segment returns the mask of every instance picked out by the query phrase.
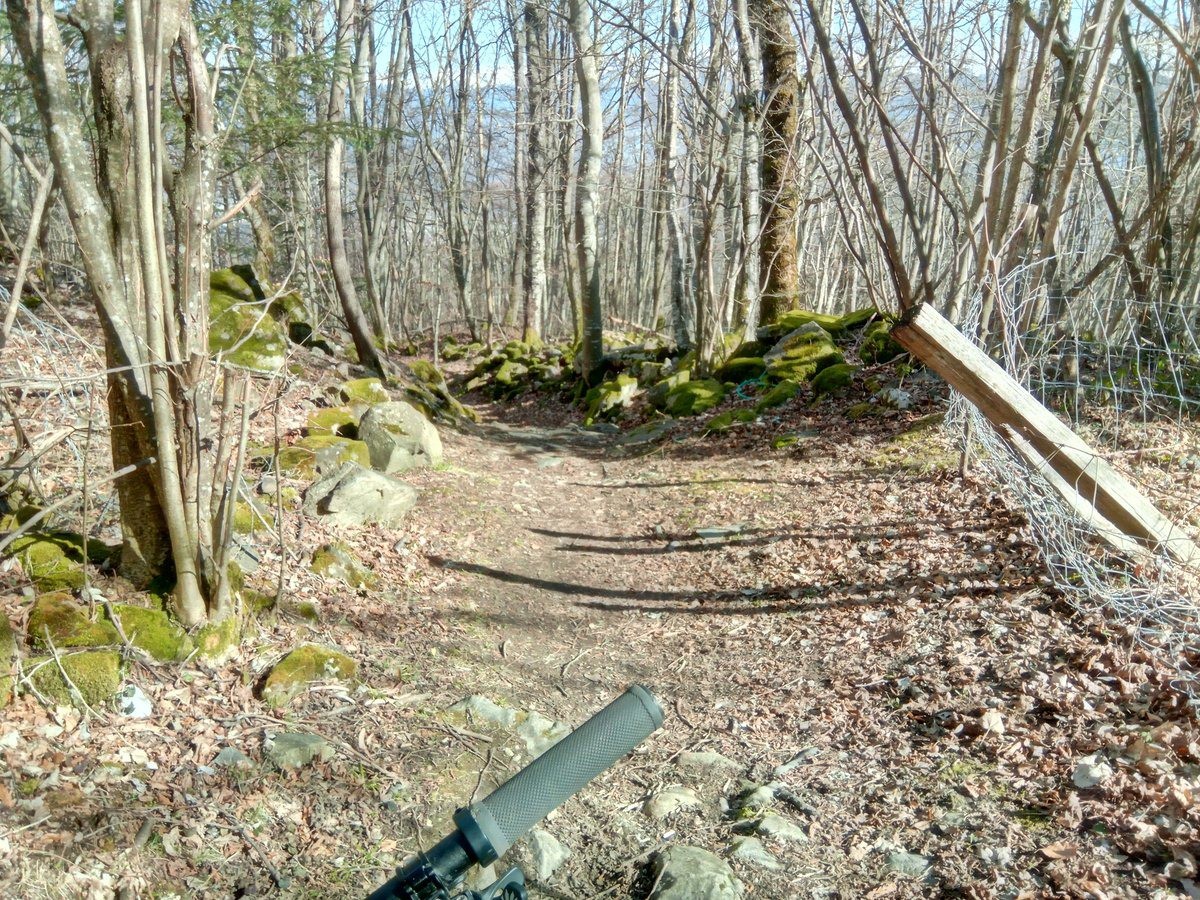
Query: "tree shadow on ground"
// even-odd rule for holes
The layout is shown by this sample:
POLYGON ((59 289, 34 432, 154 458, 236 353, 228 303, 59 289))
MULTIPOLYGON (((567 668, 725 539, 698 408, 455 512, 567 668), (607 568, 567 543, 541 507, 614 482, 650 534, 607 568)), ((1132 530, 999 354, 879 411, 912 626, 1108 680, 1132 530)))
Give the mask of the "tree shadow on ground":
MULTIPOLYGON (((915 588, 928 589, 934 584, 933 576, 909 576, 874 582, 856 582, 836 577, 819 585, 791 584, 757 588, 714 590, 652 590, 583 584, 571 581, 548 579, 466 561, 428 554, 427 561, 438 567, 481 576, 504 583, 519 585, 570 598, 587 598, 573 601, 584 607, 610 611, 677 613, 696 615, 760 615, 776 613, 799 613, 833 609, 892 604, 915 588), (822 600, 818 598, 835 594, 836 599, 822 600)), ((982 595, 994 593, 997 587, 980 583, 980 574, 974 570, 938 574, 936 584, 945 600, 962 595, 982 595)))

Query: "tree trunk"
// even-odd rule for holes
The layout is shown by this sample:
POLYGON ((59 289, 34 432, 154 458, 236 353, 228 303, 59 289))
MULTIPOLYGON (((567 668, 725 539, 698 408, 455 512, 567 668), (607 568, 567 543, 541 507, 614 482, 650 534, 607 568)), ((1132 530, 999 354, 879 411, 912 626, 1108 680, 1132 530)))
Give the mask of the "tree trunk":
POLYGON ((763 322, 773 321, 786 309, 795 307, 799 300, 799 281, 796 230, 799 193, 795 180, 795 155, 801 88, 796 69, 797 53, 788 0, 753 0, 750 16, 760 41, 763 88, 766 92, 762 154, 762 195, 764 219, 760 245, 760 266, 765 275, 760 317, 763 322))
POLYGON ((546 233, 548 202, 547 171, 549 160, 546 136, 548 106, 546 97, 547 61, 546 10, 542 4, 527 2, 524 8, 526 93, 528 113, 525 190, 526 206, 524 218, 525 232, 523 239, 524 258, 522 324, 523 339, 529 341, 542 335, 542 317, 547 287, 546 252, 546 233))
POLYGON ((337 12, 337 30, 334 62, 326 118, 327 132, 324 166, 324 189, 326 209, 326 241, 333 278, 339 301, 361 365, 386 376, 382 362, 374 344, 372 330, 358 298, 347 254, 341 186, 343 176, 344 140, 338 132, 345 118, 346 92, 351 66, 356 0, 339 0, 337 12))
POLYGON ((584 382, 591 385, 599 378, 603 345, 597 229, 597 204, 602 153, 603 128, 598 66, 598 55, 593 36, 592 15, 588 0, 570 0, 569 9, 570 27, 576 50, 575 68, 580 91, 582 127, 582 143, 575 208, 575 236, 579 265, 583 335, 581 358, 584 382))

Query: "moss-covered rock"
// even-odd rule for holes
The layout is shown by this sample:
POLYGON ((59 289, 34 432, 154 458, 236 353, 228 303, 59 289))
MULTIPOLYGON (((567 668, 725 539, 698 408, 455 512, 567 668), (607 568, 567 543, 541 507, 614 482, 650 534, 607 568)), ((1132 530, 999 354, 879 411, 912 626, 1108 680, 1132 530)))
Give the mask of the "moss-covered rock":
POLYGON ((249 267, 240 266, 213 271, 210 277, 210 310, 209 351, 220 355, 225 362, 255 371, 276 372, 283 366, 286 352, 286 340, 282 327, 267 311, 265 295, 249 267))
POLYGON ((674 389, 690 380, 690 370, 683 369, 670 374, 654 385, 646 393, 647 401, 657 409, 663 409, 666 405, 668 395, 674 389))
POLYGON ((852 420, 858 420, 869 416, 877 409, 876 405, 869 402, 861 402, 851 405, 846 411, 846 417, 852 420))
POLYGON ((368 451, 368 465, 379 471, 390 474, 421 466, 436 466, 442 462, 443 450, 438 431, 423 412, 404 400, 375 405, 364 414, 359 427, 361 439, 368 451))
POLYGON ((520 389, 520 381, 529 371, 527 365, 506 358, 496 370, 492 380, 499 386, 508 390, 520 389))
POLYGON ((794 399, 800 390, 801 383, 790 380, 783 380, 766 392, 757 402, 755 410, 760 413, 766 410, 780 406, 794 399))
POLYGON ((362 441, 343 438, 328 434, 313 434, 280 451, 277 461, 277 469, 282 473, 311 478, 318 474, 335 470, 345 462, 356 462, 365 467, 370 467, 370 453, 366 444, 362 441))
POLYGON ((478 413, 464 405, 452 394, 443 373, 430 362, 423 360, 412 360, 408 365, 411 381, 404 388, 405 400, 422 411, 428 420, 459 424, 465 421, 478 421, 478 413))
POLYGON ((308 415, 305 430, 306 436, 319 435, 329 435, 351 439, 357 439, 357 424, 358 418, 348 406, 339 406, 315 410, 308 415))
POLYGON ((194 637, 195 648, 199 657, 213 664, 219 664, 226 661, 236 653, 241 635, 241 628, 237 617, 231 615, 220 621, 205 624, 196 631, 194 637))
POLYGON ((853 378, 859 367, 855 365, 846 363, 840 363, 825 367, 813 376, 812 383, 814 394, 818 395, 835 392, 844 389, 852 382, 853 378))
MULTIPOLYGON (((84 584, 82 539, 78 534, 62 531, 32 531, 16 539, 10 547, 9 553, 16 559, 31 582, 41 591, 48 592, 80 589, 84 584)), ((113 550, 99 540, 88 540, 86 549, 88 561, 94 563, 103 563, 111 557, 113 550)))
POLYGON ((721 383, 712 379, 703 379, 695 381, 687 381, 672 389, 667 395, 664 408, 667 413, 675 417, 693 416, 704 412, 720 404, 725 398, 725 389, 721 383))
POLYGON ((379 378, 370 377, 350 380, 343 383, 339 389, 339 394, 343 403, 348 405, 353 409, 365 408, 380 403, 389 401, 391 397, 379 378))
POLYGON ((351 550, 344 543, 336 542, 323 545, 315 550, 311 559, 310 568, 314 573, 336 580, 355 588, 361 587, 371 589, 378 585, 378 577, 358 561, 351 550))
POLYGON ((275 523, 275 517, 271 509, 257 499, 249 502, 239 499, 235 504, 233 520, 233 529, 236 534, 249 535, 265 528, 272 528, 275 523))
POLYGON ((789 380, 802 383, 807 381, 824 368, 844 362, 844 357, 832 344, 812 343, 790 349, 784 356, 767 359, 767 374, 774 380, 789 380))
POLYGON ((760 327, 756 335, 757 340, 768 342, 773 342, 803 326, 810 324, 816 324, 828 333, 832 333, 840 330, 840 320, 838 316, 796 309, 786 312, 773 322, 760 327))
POLYGON ((63 674, 78 691, 84 702, 90 706, 95 706, 105 703, 115 695, 120 686, 120 654, 115 651, 88 651, 61 655, 57 663, 51 658, 35 658, 28 661, 26 669, 32 672, 31 681, 38 692, 49 699, 68 704, 76 701, 63 674))
POLYGON ((739 409, 737 410, 728 410, 715 416, 706 423, 706 431, 713 433, 721 433, 739 424, 745 424, 755 421, 757 416, 753 409, 739 409))
POLYGON ((120 643, 119 636, 111 623, 106 621, 93 621, 84 607, 77 603, 67 593, 55 592, 37 596, 29 614, 27 629, 28 640, 31 646, 39 649, 112 646, 120 643))
POLYGON ((835 331, 846 333, 861 330, 880 315, 874 306, 848 312, 839 318, 835 331))
POLYGON ((894 323, 887 320, 880 320, 869 325, 863 333, 863 340, 859 350, 859 357, 865 364, 884 363, 888 362, 907 352, 899 343, 892 338, 891 333, 894 323))
POLYGON ((114 604, 112 611, 124 634, 131 644, 145 651, 157 660, 167 662, 184 660, 192 651, 192 641, 185 631, 162 611, 125 604, 114 604))
POLYGON ((357 663, 341 651, 313 644, 305 644, 292 651, 271 669, 264 683, 262 693, 263 700, 273 707, 279 707, 285 705, 305 690, 310 683, 327 680, 352 681, 357 675, 357 663))
POLYGON ((586 396, 586 411, 585 424, 592 424, 596 419, 608 416, 626 407, 638 393, 638 379, 626 374, 619 374, 613 379, 605 381, 589 390, 586 396))
POLYGON ((724 382, 732 382, 736 384, 756 379, 766 371, 766 365, 762 357, 735 357, 730 359, 715 370, 714 377, 724 382))

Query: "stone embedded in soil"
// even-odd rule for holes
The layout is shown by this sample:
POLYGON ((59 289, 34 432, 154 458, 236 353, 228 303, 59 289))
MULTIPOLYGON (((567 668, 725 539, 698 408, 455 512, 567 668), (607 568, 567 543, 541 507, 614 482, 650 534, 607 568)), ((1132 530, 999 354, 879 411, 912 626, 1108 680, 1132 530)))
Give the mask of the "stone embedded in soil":
POLYGON ((453 705, 448 709, 452 712, 462 713, 471 721, 505 729, 512 729, 517 723, 519 716, 517 711, 503 707, 484 697, 476 695, 472 695, 453 705))
POLYGON ((678 758, 678 764, 683 768, 698 770, 719 771, 737 771, 742 769, 742 765, 716 752, 711 751, 683 752, 678 758))
POLYGON ((894 851, 887 854, 885 861, 888 868, 897 874, 915 878, 924 878, 927 874, 934 861, 924 856, 904 851, 894 851))
POLYGON ((535 828, 529 834, 527 839, 530 852, 533 860, 534 870, 538 879, 544 881, 551 877, 572 855, 571 850, 551 834, 544 830, 535 828))
POLYGON ((351 681, 357 676, 357 663, 341 651, 313 644, 304 644, 287 654, 272 668, 265 681, 262 692, 263 699, 272 707, 284 706, 301 693, 313 682, 328 680, 351 681))
POLYGON ((773 870, 777 870, 782 867, 782 863, 766 849, 760 840, 754 837, 738 837, 731 844, 731 857, 745 863, 762 868, 773 870))
POLYGON ((741 900, 744 888, 726 862, 708 851, 692 846, 676 845, 656 855, 653 868, 654 884, 648 900, 741 900))
POLYGON ((266 743, 265 750, 267 758, 281 769, 298 769, 318 761, 328 761, 337 754, 329 742, 317 735, 298 733, 280 733, 266 743))
POLYGON ((516 729, 516 733, 524 740, 528 754, 532 758, 536 758, 571 732, 570 728, 565 724, 553 721, 535 712, 530 712, 520 723, 516 729))
POLYGON ((750 783, 745 783, 737 801, 736 807, 739 811, 739 817, 747 818, 758 812, 767 808, 773 804, 775 799, 775 788, 770 785, 757 785, 750 783))
POLYGON ((148 718, 153 714, 153 706, 150 700, 137 685, 128 685, 117 694, 117 706, 120 713, 129 718, 139 719, 148 718))
POLYGON ((223 768, 238 769, 250 769, 253 765, 253 760, 239 750, 233 747, 224 747, 212 761, 212 765, 223 768))
POLYGON ((653 819, 660 820, 682 809, 700 806, 701 801, 697 794, 689 788, 677 786, 673 786, 654 793, 644 805, 643 810, 646 815, 653 819))
POLYGON ((305 495, 304 507, 305 513, 325 516, 334 525, 360 525, 376 523, 389 527, 397 527, 417 502, 417 491, 397 478, 369 470, 353 462, 343 464, 336 473, 313 484, 305 495))
POLYGON ((808 835, 802 827, 778 815, 772 814, 764 817, 756 826, 756 833, 784 843, 802 843, 808 841, 808 835))

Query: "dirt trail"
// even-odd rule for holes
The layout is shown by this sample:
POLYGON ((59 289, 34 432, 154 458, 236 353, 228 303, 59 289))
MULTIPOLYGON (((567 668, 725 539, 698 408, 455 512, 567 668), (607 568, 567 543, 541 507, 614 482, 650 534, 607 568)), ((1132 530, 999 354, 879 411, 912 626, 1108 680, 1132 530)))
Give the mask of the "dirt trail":
MULTIPOLYGON (((608 780, 603 797, 620 815, 581 802, 597 818, 558 823, 584 847, 622 835, 615 849, 562 874, 578 897, 603 889, 623 864, 628 891, 649 851, 661 841, 693 843, 726 855, 738 831, 737 794, 749 784, 773 783, 780 800, 771 806, 808 833, 808 842, 767 842, 778 867, 735 861, 736 871, 759 896, 859 896, 884 884, 893 895, 937 895, 984 872, 974 845, 991 841, 1003 858, 1011 841, 990 788, 960 807, 962 780, 995 781, 991 747, 980 762, 936 743, 945 730, 900 707, 935 695, 942 706, 979 704, 944 680, 964 617, 986 632, 993 618, 974 596, 1036 596, 1037 568, 1018 533, 1022 522, 994 498, 940 469, 922 473, 923 465, 864 468, 861 454, 841 430, 805 430, 801 449, 780 453, 714 451, 711 443, 692 438, 630 448, 618 435, 568 428, 512 427, 494 423, 446 439, 450 469, 424 474, 421 521, 448 523, 430 547, 429 560, 451 575, 451 586, 437 595, 438 614, 469 627, 470 669, 447 672, 459 688, 573 723, 632 681, 647 683, 664 698, 669 718, 638 764, 608 780), (702 804, 656 823, 637 813, 640 801, 676 784, 694 789, 702 804), (738 765, 729 771, 689 771, 679 765, 680 753, 716 750, 738 765), (961 824, 977 816, 970 844, 936 838, 939 804, 961 824), (903 875, 904 853, 930 865, 924 877, 903 875), (947 748, 967 762, 941 757, 947 748)), ((995 640, 1015 648, 1025 627, 1036 628, 1037 605, 1004 615, 1013 627, 995 640)), ((992 870, 987 880, 1022 880, 992 870)), ((917 453, 937 454, 936 441, 917 453)), ((978 662, 961 654, 957 666, 978 662)))

